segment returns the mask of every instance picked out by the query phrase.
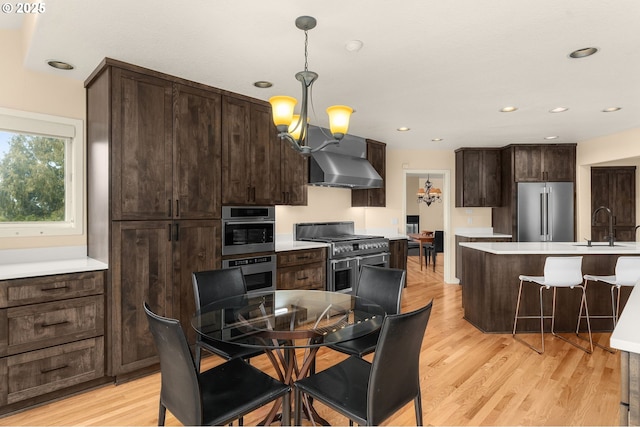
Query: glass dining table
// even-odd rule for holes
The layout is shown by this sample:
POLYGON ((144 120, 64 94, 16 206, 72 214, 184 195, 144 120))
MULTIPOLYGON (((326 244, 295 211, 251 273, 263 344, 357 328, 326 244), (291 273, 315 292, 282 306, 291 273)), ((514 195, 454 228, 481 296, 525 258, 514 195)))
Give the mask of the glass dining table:
MULTIPOLYGON (((213 340, 248 347, 264 349, 281 381, 291 385, 298 379, 307 376, 315 360, 315 355, 321 347, 361 337, 379 329, 385 316, 384 308, 365 299, 349 294, 335 292, 302 290, 277 290, 272 291, 252 293, 220 300, 204 306, 193 315, 192 325, 196 332, 213 340), (304 349, 297 354, 297 349, 304 349), (300 363, 297 358, 302 355, 300 363)), ((305 408, 309 416, 322 424, 327 424, 308 403, 305 408)), ((274 406, 265 420, 265 424, 270 424, 276 416, 280 404, 274 406)))

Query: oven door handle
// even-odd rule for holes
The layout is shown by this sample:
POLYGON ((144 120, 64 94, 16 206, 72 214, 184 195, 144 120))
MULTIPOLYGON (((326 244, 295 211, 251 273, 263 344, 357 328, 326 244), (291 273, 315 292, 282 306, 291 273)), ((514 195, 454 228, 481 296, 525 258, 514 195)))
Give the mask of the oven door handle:
POLYGON ((275 225, 275 221, 269 220, 247 221, 242 221, 226 220, 224 221, 225 225, 261 225, 266 224, 271 225, 275 225))
POLYGON ((345 259, 341 259, 331 260, 330 263, 332 272, 337 270, 336 266, 339 264, 347 262, 346 263, 346 267, 345 265, 344 269, 350 269, 354 267, 355 266, 350 263, 354 262, 356 266, 358 261, 357 258, 349 258, 345 259))

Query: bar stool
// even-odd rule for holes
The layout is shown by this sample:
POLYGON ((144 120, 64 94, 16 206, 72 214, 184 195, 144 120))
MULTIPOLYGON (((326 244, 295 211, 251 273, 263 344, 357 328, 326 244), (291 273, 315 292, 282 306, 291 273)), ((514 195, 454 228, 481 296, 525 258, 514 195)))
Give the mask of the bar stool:
POLYGON ((544 319, 551 319, 551 334, 561 339, 590 354, 593 350, 593 346, 586 299, 585 285, 583 285, 582 264, 582 256, 576 257, 547 257, 545 261, 544 270, 544 276, 533 276, 519 275, 520 283, 512 336, 517 340, 523 343, 535 351, 540 354, 544 353, 544 319), (556 294, 558 288, 580 288, 582 291, 581 301, 587 314, 586 318, 589 336, 590 348, 583 347, 555 333, 554 326, 555 326, 556 294), (526 282, 539 285, 540 316, 521 316, 519 314, 523 285, 526 282), (541 349, 537 348, 518 337, 516 333, 518 319, 533 319, 531 318, 540 319, 541 349), (544 315, 543 306, 543 290, 553 288, 552 315, 544 315))
MULTIPOLYGON (((589 315, 587 310, 584 316, 582 303, 580 309, 578 321, 578 328, 582 319, 607 318, 612 319, 614 329, 619 318, 620 302, 620 288, 623 286, 633 287, 640 279, 640 257, 636 256, 621 256, 616 260, 615 275, 604 276, 592 275, 584 275, 584 283, 585 291, 589 281, 595 282, 599 282, 610 285, 612 311, 612 315, 589 315)), ((614 350, 596 343, 596 345, 608 351, 614 352, 614 350)))

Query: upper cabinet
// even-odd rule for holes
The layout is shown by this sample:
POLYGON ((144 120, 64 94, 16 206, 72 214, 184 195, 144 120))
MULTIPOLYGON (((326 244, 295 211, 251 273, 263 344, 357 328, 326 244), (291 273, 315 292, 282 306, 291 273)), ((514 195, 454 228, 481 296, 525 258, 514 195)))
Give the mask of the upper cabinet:
POLYGON ((516 182, 557 182, 562 181, 573 182, 575 179, 575 144, 566 144, 554 145, 514 145, 514 178, 516 182))
POLYGON ((455 151, 456 166, 456 207, 495 207, 501 205, 501 151, 497 148, 462 148, 455 151))
POLYGON ((280 198, 281 180, 280 172, 281 144, 277 139, 276 127, 272 124, 270 107, 254 103, 247 100, 230 96, 224 96, 223 100, 222 141, 222 180, 224 184, 222 191, 222 202, 226 205, 232 204, 247 205, 273 205, 280 198))
POLYGON ((152 76, 125 69, 112 68, 112 140, 111 149, 113 220, 145 220, 178 218, 187 219, 211 219, 220 217, 219 180, 215 174, 220 162, 220 94, 186 86, 152 76))
POLYGON ((386 159, 386 144, 381 142, 367 139, 366 153, 366 157, 376 171, 381 177, 383 181, 383 187, 372 189, 355 189, 351 191, 352 199, 352 207, 386 207, 386 188, 385 181, 386 159))
POLYGON ((307 204, 308 162, 308 158, 303 156, 291 147, 288 143, 278 140, 277 143, 281 148, 281 163, 280 167, 281 181, 281 190, 280 197, 276 204, 285 205, 299 205, 306 206, 307 204))

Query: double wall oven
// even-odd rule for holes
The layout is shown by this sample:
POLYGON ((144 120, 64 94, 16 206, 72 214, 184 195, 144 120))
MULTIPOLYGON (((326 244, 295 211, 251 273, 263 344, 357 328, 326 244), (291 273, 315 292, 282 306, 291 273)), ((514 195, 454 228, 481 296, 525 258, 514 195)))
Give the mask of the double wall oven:
POLYGON ((362 266, 369 265, 389 267, 390 254, 389 249, 389 240, 381 236, 361 235, 354 234, 354 222, 328 222, 324 223, 299 223, 294 226, 294 240, 322 242, 329 244, 327 267, 327 290, 347 293, 352 292, 357 281, 362 266))
POLYGON ((260 207, 252 206, 224 206, 222 210, 222 268, 241 267, 247 286, 247 291, 252 292, 272 290, 276 290, 276 272, 277 260, 275 252, 275 207, 271 206, 260 207))

